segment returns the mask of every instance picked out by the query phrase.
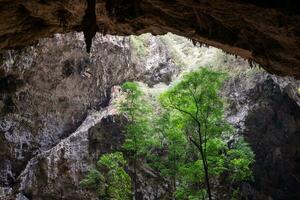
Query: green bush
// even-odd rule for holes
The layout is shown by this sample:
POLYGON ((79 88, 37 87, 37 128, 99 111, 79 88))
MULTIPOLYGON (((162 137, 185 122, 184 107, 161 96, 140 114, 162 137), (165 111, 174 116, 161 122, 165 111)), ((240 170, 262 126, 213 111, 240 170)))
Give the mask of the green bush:
POLYGON ((81 186, 90 190, 96 192, 100 199, 115 200, 128 200, 132 199, 131 186, 131 180, 129 176, 124 169, 127 164, 123 157, 122 153, 117 152, 115 153, 105 154, 101 156, 97 163, 97 169, 91 169, 84 179, 80 182, 80 186, 81 186))

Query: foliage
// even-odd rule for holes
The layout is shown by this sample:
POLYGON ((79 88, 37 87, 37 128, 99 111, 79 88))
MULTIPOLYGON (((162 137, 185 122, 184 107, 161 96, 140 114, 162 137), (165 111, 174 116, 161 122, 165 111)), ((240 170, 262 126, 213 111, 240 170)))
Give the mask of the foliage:
MULTIPOLYGON (((183 122, 185 122, 184 129, 185 127, 185 132, 189 140, 197 149, 199 153, 197 158, 202 161, 202 170, 197 171, 199 174, 203 172, 209 199, 212 199, 211 195, 209 175, 209 169, 208 165, 212 161, 207 157, 211 156, 207 154, 207 144, 212 139, 220 137, 221 133, 229 130, 229 126, 225 122, 223 116, 223 103, 218 95, 218 91, 224 79, 224 74, 211 71, 203 67, 202 69, 184 76, 182 81, 161 96, 162 105, 167 109, 173 110, 177 112, 183 122)), ((214 161, 218 161, 220 159, 214 159, 214 161)), ((199 166, 199 162, 197 161, 198 166, 199 166)))
POLYGON ((230 200, 236 200, 240 199, 240 195, 239 197, 240 193, 240 190, 238 189, 234 189, 232 193, 231 198, 230 200))
POLYGON ((230 174, 230 178, 232 182, 243 181, 251 180, 253 178, 252 175, 251 166, 254 161, 254 154, 250 147, 249 146, 244 140, 245 139, 240 139, 234 146, 234 147, 227 151, 228 159, 228 170, 230 174))
POLYGON ((100 199, 115 200, 122 200, 131 199, 131 180, 129 176, 124 169, 127 163, 124 159, 122 153, 118 152, 115 153, 105 154, 101 156, 97 163, 98 169, 91 169, 87 175, 80 183, 81 186, 96 192, 100 199))
MULTIPOLYGON (((242 181, 248 181, 252 179, 251 165, 254 161, 254 155, 250 147, 241 137, 229 146, 226 139, 234 133, 234 129, 227 123, 224 117, 224 103, 218 92, 227 76, 227 74, 210 70, 205 67, 197 71, 185 75, 182 80, 159 97, 160 105, 156 104, 156 109, 151 105, 138 84, 134 82, 125 82, 121 87, 126 96, 119 104, 120 111, 126 116, 128 121, 125 131, 125 141, 123 145, 124 152, 130 164, 133 168, 133 190, 136 197, 137 192, 137 166, 140 161, 146 161, 149 166, 160 172, 161 176, 170 181, 173 199, 188 200, 212 199, 212 192, 214 184, 221 180, 226 179, 230 187, 232 200, 238 198, 238 184, 242 181)), ((120 153, 102 155, 97 164, 99 170, 92 169, 81 183, 84 186, 97 192, 101 197, 106 196, 116 199, 125 199, 130 197, 130 180, 124 169, 126 162, 120 153), (126 191, 123 195, 122 191, 126 191)))
POLYGON ((138 84, 133 82, 125 82, 122 86, 122 91, 126 92, 126 96, 125 100, 120 103, 120 110, 123 114, 127 116, 128 122, 126 127, 125 140, 123 145, 124 149, 130 152, 135 156, 143 155, 151 148, 155 145, 157 141, 152 137, 153 129, 151 123, 153 109, 150 103, 146 101, 143 97, 143 93, 140 88, 138 84))
POLYGON ((122 85, 122 89, 126 94, 124 101, 120 103, 120 109, 123 114, 127 116, 128 122, 126 126, 125 141, 123 145, 124 149, 127 153, 128 157, 133 165, 133 187, 135 195, 137 195, 136 191, 137 179, 137 165, 138 159, 145 156, 156 144, 156 139, 153 135, 153 129, 151 125, 152 108, 150 104, 143 98, 143 93, 140 88, 138 84, 133 82, 126 82, 122 85))
MULTIPOLYGON (((205 68, 199 70, 184 76, 182 81, 160 96, 160 101, 162 105, 171 115, 172 120, 168 120, 171 125, 166 125, 171 128, 168 132, 184 135, 189 142, 187 146, 182 149, 176 147, 178 151, 186 151, 185 158, 177 159, 176 167, 177 180, 178 187, 176 191, 176 195, 178 199, 189 199, 200 198, 204 199, 206 194, 211 199, 211 193, 210 189, 211 179, 217 179, 227 171, 232 182, 249 180, 251 176, 251 164, 253 161, 253 153, 243 140, 237 143, 234 148, 228 149, 226 142, 223 136, 234 133, 232 127, 225 121, 224 114, 224 104, 218 93, 223 82, 226 78, 226 74, 209 70, 205 68), (206 188, 206 192, 202 191, 206 188)), ((168 148, 172 149, 170 140, 176 141, 176 138, 166 137, 168 141, 168 148)), ((165 166, 170 169, 168 165, 165 166)))
POLYGON ((150 35, 151 34, 142 34, 144 35, 136 36, 130 36, 130 44, 132 48, 131 48, 134 52, 135 55, 139 58, 145 57, 149 52, 148 46, 150 35))
POLYGON ((169 34, 167 34, 165 35, 160 37, 160 39, 167 47, 168 45, 168 50, 170 51, 173 62, 175 63, 177 67, 186 67, 187 64, 186 63, 184 59, 183 60, 184 55, 182 55, 181 51, 179 51, 176 47, 176 43, 179 41, 174 42, 173 40, 183 39, 181 37, 177 37, 173 35, 169 34))
POLYGON ((94 191, 100 196, 104 193, 104 187, 102 187, 105 180, 104 176, 96 169, 90 169, 88 173, 84 179, 80 182, 80 186, 91 190, 94 191))
POLYGON ((170 179, 173 192, 177 191, 176 190, 176 183, 179 176, 180 167, 186 157, 187 140, 182 132, 182 124, 178 118, 172 117, 171 113, 165 112, 160 118, 157 122, 156 129, 157 127, 157 132, 160 132, 162 136, 162 142, 163 140, 162 148, 167 148, 167 155, 162 159, 151 160, 151 164, 152 166, 158 163, 160 163, 154 167, 160 171, 162 176, 170 179))
POLYGON ((227 54, 221 50, 217 50, 216 49, 214 58, 210 64, 213 69, 217 71, 221 71, 219 70, 225 71, 232 77, 241 77, 248 78, 252 77, 257 74, 264 72, 264 69, 262 68, 257 64, 250 60, 247 61, 237 57, 233 55, 227 54))

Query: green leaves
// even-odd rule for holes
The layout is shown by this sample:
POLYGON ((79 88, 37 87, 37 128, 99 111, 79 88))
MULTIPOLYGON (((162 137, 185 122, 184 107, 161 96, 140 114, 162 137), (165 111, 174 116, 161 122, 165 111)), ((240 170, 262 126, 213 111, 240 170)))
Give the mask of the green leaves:
MULTIPOLYGON (((205 67, 184 76, 182 80, 159 97, 161 108, 154 109, 136 82, 125 82, 122 86, 125 97, 119 104, 119 108, 123 115, 127 118, 128 122, 125 128, 125 141, 122 147, 133 167, 133 185, 136 190, 136 176, 137 166, 140 161, 146 161, 149 166, 160 172, 161 176, 168 179, 172 188, 173 198, 185 200, 203 200, 208 198, 212 199, 209 190, 209 184, 216 185, 221 183, 217 181, 226 179, 230 185, 235 187, 242 181, 251 180, 252 176, 251 166, 254 161, 254 155, 249 146, 243 139, 239 139, 233 146, 228 147, 226 139, 234 133, 233 127, 228 124, 224 117, 224 101, 219 95, 219 91, 227 75, 223 73, 212 71, 205 67)), ((92 169, 80 185, 97 192, 102 199, 129 199, 131 195, 131 180, 123 168, 128 164, 120 152, 102 155, 97 164, 97 169, 92 169)), ((235 188, 229 191, 239 191, 235 188)))
POLYGON ((226 143, 220 138, 216 138, 208 140, 206 149, 207 153, 207 160, 209 168, 209 174, 213 177, 217 177, 221 175, 226 169, 225 164, 226 158, 225 153, 227 149, 226 143))
POLYGON ((139 98, 143 94, 139 87, 137 83, 128 81, 128 82, 123 83, 121 87, 123 91, 127 93, 130 99, 132 98, 135 99, 139 98))
POLYGON ((147 152, 157 144, 156 137, 155 139, 153 134, 154 128, 152 123, 153 119, 153 109, 151 105, 144 97, 143 93, 140 89, 139 84, 132 82, 125 82, 122 86, 123 91, 126 93, 126 97, 122 103, 121 101, 120 108, 121 112, 128 118, 128 123, 126 126, 125 141, 123 145, 124 149, 134 154, 134 156, 138 156, 147 154, 147 152))
POLYGON ((228 170, 230 174, 230 178, 232 182, 233 182, 245 181, 253 179, 252 174, 251 166, 254 161, 255 156, 253 152, 249 146, 244 140, 245 139, 240 139, 234 146, 234 147, 227 152, 228 156, 228 170))
MULTIPOLYGON (((251 150, 244 141, 239 142, 233 148, 228 149, 224 136, 231 135, 234 130, 227 122, 224 117, 224 104, 222 99, 219 95, 219 91, 227 75, 223 73, 210 70, 206 68, 202 68, 199 70, 191 73, 184 76, 180 82, 169 90, 161 95, 159 99, 162 105, 169 114, 169 120, 167 126, 165 137, 168 145, 168 158, 170 162, 183 151, 184 158, 178 159, 173 163, 179 171, 174 174, 179 175, 177 179, 178 183, 176 194, 180 196, 180 199, 204 199, 203 189, 205 188, 205 167, 209 169, 207 175, 211 178, 206 182, 206 187, 209 189, 208 182, 215 181, 226 172, 229 175, 231 182, 244 181, 251 179, 251 165, 253 162, 253 154, 251 150), (179 137, 183 138, 184 134, 189 142, 181 147, 177 144, 179 137), (176 143, 176 147, 172 146, 176 143)), ((172 165, 165 161, 168 174, 172 175, 172 165)))
POLYGON ((85 178, 80 182, 80 186, 91 190, 97 193, 100 199, 115 200, 129 200, 132 198, 131 189, 131 180, 129 176, 125 171, 124 168, 127 164, 121 152, 117 152, 115 153, 105 154, 101 156, 97 163, 98 169, 91 169, 85 178))
POLYGON ((100 194, 103 189, 104 185, 104 179, 105 179, 99 171, 95 169, 90 169, 86 177, 80 182, 80 186, 88 189, 93 190, 100 194))
POLYGON ((99 167, 106 167, 108 169, 117 169, 115 168, 125 167, 127 164, 126 160, 123 158, 123 154, 120 152, 114 152, 116 153, 106 154, 102 155, 98 161, 97 164, 99 167))
POLYGON ((186 121, 190 121, 189 125, 196 126, 192 123, 198 121, 203 124, 201 132, 208 132, 212 135, 218 136, 224 131, 228 130, 229 127, 225 121, 223 115, 224 111, 223 104, 223 100, 219 97, 218 93, 221 86, 226 77, 226 74, 209 70, 205 68, 201 68, 199 71, 193 72, 184 76, 182 81, 176 85, 168 91, 160 96, 160 101, 163 107, 169 110, 174 110, 180 113, 182 118, 187 118, 186 121))

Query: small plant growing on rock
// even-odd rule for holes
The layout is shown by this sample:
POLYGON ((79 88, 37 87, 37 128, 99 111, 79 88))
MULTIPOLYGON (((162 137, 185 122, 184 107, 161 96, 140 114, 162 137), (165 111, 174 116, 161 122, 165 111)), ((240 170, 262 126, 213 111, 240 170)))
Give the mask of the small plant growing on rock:
POLYGON ((131 187, 131 180, 129 176, 123 168, 128 164, 123 157, 123 154, 119 152, 113 153, 105 154, 101 156, 97 163, 97 169, 91 169, 84 179, 80 182, 80 186, 81 186, 90 190, 97 193, 98 197, 105 200, 129 200, 132 198, 131 187))

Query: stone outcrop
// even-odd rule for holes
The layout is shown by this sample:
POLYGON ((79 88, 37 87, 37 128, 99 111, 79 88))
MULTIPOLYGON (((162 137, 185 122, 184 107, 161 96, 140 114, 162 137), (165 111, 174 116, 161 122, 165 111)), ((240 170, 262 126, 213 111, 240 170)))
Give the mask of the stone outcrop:
POLYGON ((268 72, 283 76, 287 75, 300 78, 300 12, 297 0, 220 0, 110 0, 72 0, 54 1, 43 0, 39 1, 29 0, 0 0, 0 49, 9 48, 19 48, 35 42, 40 38, 51 36, 56 33, 65 33, 73 31, 83 31, 85 35, 85 42, 89 51, 93 37, 97 31, 105 34, 122 35, 139 34, 149 32, 156 34, 163 34, 170 32, 189 38, 195 41, 216 47, 228 52, 261 64, 268 72))
MULTIPOLYGON (((138 49, 134 48, 129 37, 104 37, 99 34, 95 36, 91 54, 86 54, 83 34, 77 33, 72 33, 65 35, 56 35, 52 38, 42 39, 37 45, 28 47, 20 51, 6 51, 2 56, 2 62, 0 68, 0 151, 0 197, 5 193, 9 193, 20 184, 19 176, 26 168, 34 167, 38 159, 43 159, 40 167, 48 167, 48 156, 41 158, 40 154, 45 155, 52 154, 53 148, 57 148, 64 138, 68 138, 78 128, 92 111, 108 106, 109 101, 112 97, 110 90, 114 85, 118 85, 127 80, 147 79, 153 83, 163 80, 158 78, 161 70, 172 68, 176 68, 170 57, 170 54, 163 43, 159 43, 159 39, 152 36, 148 37, 147 55, 139 57, 138 49), (151 75, 151 71, 155 71, 155 77, 151 75)), ((34 188, 24 194, 31 193, 35 195, 42 190, 34 188)), ((46 195, 51 191, 57 195, 59 191, 54 190, 43 191, 46 195)), ((65 158, 62 152, 57 152, 59 158, 65 158)), ((40 173, 47 173, 47 168, 42 168, 40 173)), ((48 182, 41 182, 38 187, 43 187, 48 182)), ((48 180, 55 180, 51 175, 48 180)), ((81 144, 80 137, 77 141, 81 144)), ((69 158, 73 161, 77 158, 69 158)), ((40 174, 36 176, 42 176, 46 174, 40 174)), ((51 156, 54 160, 58 158, 51 156)), ((67 154, 67 150, 62 150, 67 154)), ((97 154, 94 159, 98 159, 97 154)))
MULTIPOLYGON (((100 111, 95 111, 89 114, 77 130, 68 137, 62 140, 54 147, 37 155, 28 162, 26 167, 19 177, 18 176, 20 186, 17 190, 17 195, 22 195, 29 199, 65 199, 97 199, 97 197, 87 191, 83 191, 79 186, 79 182, 80 182, 99 156, 98 152, 102 153, 100 147, 99 151, 90 152, 89 130, 96 125, 115 115, 117 111, 112 106, 104 108, 100 111)), ((112 135, 109 135, 109 143, 116 145, 113 149, 116 149, 117 145, 122 141, 112 135)), ((120 124, 115 122, 110 125, 117 129, 120 124)), ((98 140, 103 146, 107 139, 98 140)), ((108 147, 106 151, 110 150, 108 147)))
POLYGON ((300 140, 300 111, 299 100, 300 94, 296 91, 300 85, 299 81, 288 79, 284 79, 264 73, 259 73, 250 78, 245 77, 233 78, 226 84, 224 96, 228 97, 230 106, 228 112, 228 119, 238 130, 238 134, 244 135, 247 142, 249 142, 255 154, 255 161, 253 170, 254 176, 254 182, 250 184, 243 184, 242 191, 245 199, 263 200, 268 199, 277 200, 296 199, 300 199, 300 174, 299 172, 300 148, 299 144, 300 140))

